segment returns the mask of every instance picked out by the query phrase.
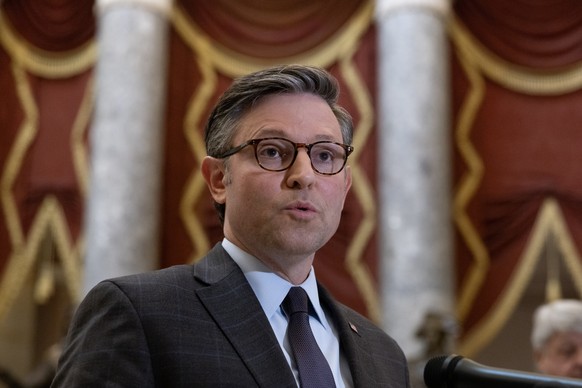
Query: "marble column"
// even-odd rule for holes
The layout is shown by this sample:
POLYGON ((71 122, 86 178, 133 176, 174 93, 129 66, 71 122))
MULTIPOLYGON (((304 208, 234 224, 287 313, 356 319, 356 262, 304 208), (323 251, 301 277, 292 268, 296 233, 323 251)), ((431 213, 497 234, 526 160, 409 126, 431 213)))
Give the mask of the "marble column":
POLYGON ((451 203, 451 154, 449 57, 446 30, 446 17, 451 8, 447 0, 378 0, 376 9, 379 47, 379 177, 381 280, 383 328, 398 341, 409 359, 421 358, 425 344, 414 334, 430 311, 450 316, 454 309, 453 258, 451 203))
POLYGON ((86 237, 83 294, 104 278, 155 269, 158 264, 159 229, 164 120, 166 89, 166 69, 169 25, 168 18, 172 4, 171 0, 101 0, 96 3, 99 55, 95 71, 95 112, 90 134, 91 168, 85 230, 86 237))

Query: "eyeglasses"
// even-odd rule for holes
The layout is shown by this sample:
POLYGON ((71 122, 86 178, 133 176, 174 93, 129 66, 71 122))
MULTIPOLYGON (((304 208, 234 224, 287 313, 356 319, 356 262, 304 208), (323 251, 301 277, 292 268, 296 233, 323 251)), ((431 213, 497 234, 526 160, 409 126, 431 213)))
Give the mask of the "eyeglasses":
POLYGON ((292 166, 297 156, 299 147, 305 148, 311 161, 312 168, 318 173, 325 175, 334 175, 340 172, 344 167, 347 161, 348 156, 352 153, 354 148, 352 146, 330 141, 319 141, 311 144, 301 143, 296 143, 284 138, 274 137, 253 139, 229 150, 217 157, 220 158, 225 158, 238 152, 250 145, 254 146, 255 157, 260 167, 266 170, 276 172, 286 170, 292 166))

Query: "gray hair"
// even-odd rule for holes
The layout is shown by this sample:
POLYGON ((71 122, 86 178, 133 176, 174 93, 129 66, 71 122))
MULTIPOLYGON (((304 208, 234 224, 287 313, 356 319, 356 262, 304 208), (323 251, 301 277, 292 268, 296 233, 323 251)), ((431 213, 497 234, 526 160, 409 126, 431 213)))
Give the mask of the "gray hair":
POLYGON ((532 335, 531 336, 531 342, 534 350, 541 350, 549 339, 557 332, 573 331, 582 333, 582 301, 576 300, 556 300, 556 301, 543 305, 537 308, 534 314, 532 335))
MULTIPOLYGON (((337 103, 340 91, 338 82, 331 74, 320 68, 301 65, 284 65, 255 72, 236 79, 220 98, 210 115, 205 128, 205 139, 206 151, 209 156, 218 157, 235 145, 231 143, 238 129, 238 125, 243 116, 266 96, 280 94, 310 93, 320 97, 328 104, 338 121, 344 143, 351 145, 353 138, 353 123, 350 114, 337 103)), ((215 203, 221 223, 224 221, 225 205, 215 203)))

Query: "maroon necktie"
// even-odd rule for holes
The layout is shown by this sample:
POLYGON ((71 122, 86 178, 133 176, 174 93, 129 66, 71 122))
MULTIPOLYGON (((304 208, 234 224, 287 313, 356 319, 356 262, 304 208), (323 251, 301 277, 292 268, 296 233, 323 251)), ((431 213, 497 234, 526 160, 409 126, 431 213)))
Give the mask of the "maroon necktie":
POLYGON ((308 296, 304 289, 300 287, 292 287, 283 302, 282 306, 289 320, 288 329, 288 336, 299 373, 299 380, 302 388, 320 388, 335 387, 333 376, 328 363, 316 342, 309 323, 309 318, 308 311, 309 301, 308 296))

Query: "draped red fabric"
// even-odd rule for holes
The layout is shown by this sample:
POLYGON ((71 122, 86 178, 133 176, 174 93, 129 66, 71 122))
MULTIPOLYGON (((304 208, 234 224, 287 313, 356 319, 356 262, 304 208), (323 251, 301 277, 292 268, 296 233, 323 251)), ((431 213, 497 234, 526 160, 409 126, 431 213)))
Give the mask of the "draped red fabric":
POLYGON ((357 0, 312 1, 308 0, 267 2, 254 0, 231 1, 227 0, 211 1, 184 1, 180 3, 190 16, 214 41, 236 52, 258 58, 282 58, 303 53, 316 47, 338 31, 354 13, 363 1, 357 0))
MULTIPOLYGON (((549 197, 556 198, 563 212, 578 249, 582 250, 582 184, 579 178, 579 168, 582 164, 582 132, 579 124, 582 120, 582 89, 561 95, 536 95, 513 91, 485 77, 485 93, 472 126, 470 140, 484 164, 484 174, 477 192, 472 197, 466 210, 486 247, 491 261, 485 278, 463 322, 464 332, 470 331, 488 315, 499 299, 522 254, 543 200, 549 197)), ((455 13, 474 37, 490 51, 509 63, 527 68, 541 74, 581 64, 582 56, 582 3, 574 0, 532 0, 510 1, 472 0, 455 2, 455 13)), ((472 87, 456 55, 452 57, 453 90, 453 105, 456 121, 472 87)), ((474 257, 462 235, 457 233, 457 271, 460 288, 467 279, 474 257)), ((468 169, 456 148, 454 169, 457 186, 468 169)))
POLYGON ((95 33, 94 0, 3 0, 2 8, 16 31, 30 44, 42 50, 57 52, 76 49, 94 37, 95 33))
MULTIPOLYGON (((43 201, 49 196, 55 197, 64 211, 67 225, 74 244, 81 231, 85 199, 78 181, 71 152, 71 132, 92 71, 63 77, 49 78, 24 70, 24 79, 17 81, 13 67, 15 61, 6 50, 0 47, 0 162, 2 177, 15 175, 8 192, 16 207, 16 222, 22 230, 25 239, 43 201), (22 147, 23 134, 26 130, 33 135, 28 147, 22 147), (23 127, 28 118, 33 118, 32 127, 23 127), (18 82, 23 93, 18 92, 18 82), (26 110, 31 110, 35 113, 31 115, 26 110), (28 90, 31 98, 27 99, 28 90)), ((3 16, 17 37, 31 50, 57 55, 76 50, 93 38, 95 27, 93 12, 93 1, 22 1, 6 0, 1 3, 3 16)), ((2 206, 0 221, 0 270, 4 269, 10 254, 24 248, 10 238, 8 215, 2 206)))
POLYGON ((578 0, 457 0, 454 4, 455 13, 465 23, 467 27, 479 40, 484 45, 502 58, 514 64, 540 70, 556 68, 571 65, 578 61, 582 60, 582 47, 580 43, 582 34, 582 8, 578 0))

